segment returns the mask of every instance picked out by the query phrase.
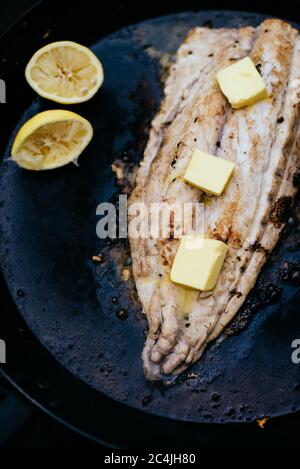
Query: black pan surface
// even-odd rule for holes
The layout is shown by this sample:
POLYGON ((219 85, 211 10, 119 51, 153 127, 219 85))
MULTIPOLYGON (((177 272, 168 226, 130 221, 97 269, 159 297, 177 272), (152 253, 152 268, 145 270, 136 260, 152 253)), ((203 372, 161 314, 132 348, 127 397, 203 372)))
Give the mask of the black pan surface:
MULTIPOLYGON (((300 385, 299 366, 292 363, 292 341, 300 336, 298 275, 299 269, 299 230, 296 211, 249 299, 223 341, 209 347, 200 362, 195 365, 173 386, 167 389, 147 383, 143 377, 141 353, 145 337, 146 321, 142 316, 133 281, 122 281, 122 269, 131 264, 127 241, 100 241, 96 235, 96 207, 100 202, 115 201, 122 190, 128 191, 127 184, 118 185, 111 168, 113 162, 122 161, 131 172, 142 156, 151 120, 159 106, 162 96, 164 68, 191 27, 198 25, 221 27, 256 25, 264 19, 265 15, 239 12, 201 11, 173 14, 149 20, 119 30, 93 44, 92 49, 102 60, 106 74, 105 84, 95 98, 87 104, 72 108, 93 122, 95 138, 80 160, 80 168, 73 166, 39 175, 21 170, 8 160, 12 140, 17 130, 26 119, 43 110, 58 107, 30 93, 26 108, 10 138, 1 167, 0 184, 1 244, 0 248, 1 268, 14 303, 34 334, 45 348, 75 379, 85 383, 99 393, 121 403, 147 413, 180 421, 202 423, 249 422, 264 416, 272 417, 297 412, 300 408, 300 385), (103 254, 104 263, 97 265, 92 262, 92 255, 103 254), (126 320, 119 320, 121 309, 128 313, 126 320)), ((29 44, 22 63, 18 65, 18 73, 22 74, 23 66, 40 44, 63 38, 57 36, 48 29, 44 38, 29 44)))

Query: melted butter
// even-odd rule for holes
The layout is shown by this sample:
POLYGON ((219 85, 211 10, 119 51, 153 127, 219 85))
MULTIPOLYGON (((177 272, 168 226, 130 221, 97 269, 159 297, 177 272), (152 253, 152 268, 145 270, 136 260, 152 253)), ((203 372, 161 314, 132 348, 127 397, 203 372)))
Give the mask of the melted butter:
MULTIPOLYGON (((176 285, 178 295, 177 299, 179 307, 180 315, 183 317, 187 317, 191 314, 192 310, 193 304, 196 300, 198 295, 199 295, 199 291, 191 288, 185 287, 178 285, 176 285)), ((175 285, 171 282, 169 275, 163 278, 160 278, 158 283, 160 287, 167 286, 171 286, 175 285)))
POLYGON ((192 311, 193 304, 196 299, 197 295, 199 292, 195 290, 187 288, 181 287, 180 286, 179 296, 180 312, 181 310, 183 316, 189 316, 192 311))

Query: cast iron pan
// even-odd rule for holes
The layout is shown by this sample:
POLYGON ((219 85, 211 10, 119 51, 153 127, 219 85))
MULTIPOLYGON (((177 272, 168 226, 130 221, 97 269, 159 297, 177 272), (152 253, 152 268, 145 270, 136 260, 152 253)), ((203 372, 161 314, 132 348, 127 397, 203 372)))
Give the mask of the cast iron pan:
MULTIPOLYGON (((280 242, 271 257, 247 303, 229 330, 227 339, 209 347, 202 359, 173 386, 167 389, 147 383, 143 375, 141 357, 146 325, 132 280, 126 283, 122 280, 122 269, 131 265, 127 241, 100 241, 96 235, 96 207, 100 202, 117 201, 119 193, 131 191, 126 178, 118 185, 111 168, 112 163, 122 161, 131 172, 142 156, 151 120, 160 105, 165 68, 189 29, 196 25, 227 26, 258 25, 266 15, 233 11, 209 11, 197 9, 198 2, 164 2, 164 8, 154 3, 140 11, 129 2, 111 2, 111 11, 100 16, 93 13, 93 2, 86 1, 84 12, 79 2, 56 2, 42 2, 1 39, 1 77, 7 81, 7 104, 0 107, 3 115, 1 149, 4 154, 0 172, 1 266, 3 277, 1 298, 5 299, 1 314, 0 336, 7 342, 7 362, 2 371, 31 399, 62 421, 99 441, 105 441, 121 446, 149 446, 149 437, 154 445, 178 442, 191 445, 221 435, 229 426, 238 436, 256 428, 256 419, 296 414, 300 408, 300 385, 299 366, 291 363, 292 341, 300 337, 299 308, 299 230, 294 213, 280 242), (80 160, 80 168, 73 166, 41 174, 21 170, 8 160, 12 141, 21 124, 39 111, 58 107, 35 95, 24 81, 24 67, 34 51, 46 43, 62 39, 71 39, 91 46, 104 64, 106 80, 102 90, 89 103, 71 108, 91 120, 96 136, 80 160), (93 264, 92 255, 102 253, 102 264, 93 264)), ((277 426, 276 419, 268 427, 277 426)))

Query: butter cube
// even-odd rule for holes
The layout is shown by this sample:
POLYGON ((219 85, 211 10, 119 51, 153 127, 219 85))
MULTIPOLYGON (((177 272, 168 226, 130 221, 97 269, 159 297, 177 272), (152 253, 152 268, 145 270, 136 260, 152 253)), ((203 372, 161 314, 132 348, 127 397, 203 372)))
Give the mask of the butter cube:
POLYGON ((196 187, 209 194, 217 195, 221 195, 233 172, 234 168, 234 164, 226 160, 214 156, 199 150, 194 150, 192 157, 189 163, 184 176, 184 181, 196 187))
POLYGON ((211 291, 215 286, 226 256, 228 250, 228 246, 222 242, 217 240, 206 239, 196 236, 186 236, 182 237, 171 271, 170 277, 172 282, 195 289, 203 291, 211 291))
POLYGON ((251 59, 247 57, 239 61, 218 72, 217 79, 220 87, 223 93, 227 98, 233 108, 238 109, 247 106, 249 106, 263 99, 268 98, 268 94, 263 80, 251 59))

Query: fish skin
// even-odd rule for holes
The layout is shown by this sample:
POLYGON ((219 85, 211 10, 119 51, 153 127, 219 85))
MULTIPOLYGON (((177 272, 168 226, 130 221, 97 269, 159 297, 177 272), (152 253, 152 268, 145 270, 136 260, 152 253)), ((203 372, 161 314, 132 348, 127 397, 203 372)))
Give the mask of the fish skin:
MULTIPOLYGON (((182 76, 170 78, 169 92, 154 122, 132 200, 147 203, 163 201, 170 203, 198 202, 202 200, 202 192, 184 183, 183 176, 194 147, 235 162, 235 172, 232 180, 224 195, 212 199, 205 211, 205 232, 208 237, 224 240, 230 247, 216 286, 211 294, 195 291, 191 292, 170 282, 169 274, 179 243, 178 239, 140 240, 130 240, 133 259, 133 270, 139 296, 149 322, 149 332, 143 354, 145 375, 150 380, 160 380, 168 384, 180 373, 200 358, 208 342, 216 338, 241 307, 252 287, 268 255, 277 243, 284 224, 274 224, 270 216, 275 203, 283 196, 294 196, 296 191, 292 183, 293 176, 299 164, 299 106, 293 100, 297 94, 293 88, 300 76, 300 45, 298 32, 288 24, 278 20, 266 20, 256 29, 222 30, 222 42, 214 47, 214 56, 205 80, 200 74, 197 82, 191 81, 190 92, 184 104, 172 102, 172 93, 178 97, 182 76), (236 59, 249 55, 259 67, 271 98, 235 112, 231 110, 215 81, 216 72, 236 59), (188 296, 189 315, 187 328, 182 299, 188 296), (234 43, 225 48, 224 41, 231 42, 235 36, 234 43), (172 166, 171 161, 176 153, 176 164, 172 166), (260 249, 254 251, 253 246, 260 244, 260 249)), ((187 36, 191 44, 201 29, 201 40, 205 43, 207 35, 219 35, 220 31, 197 28, 187 36)), ((177 61, 183 60, 179 49, 177 61)))

